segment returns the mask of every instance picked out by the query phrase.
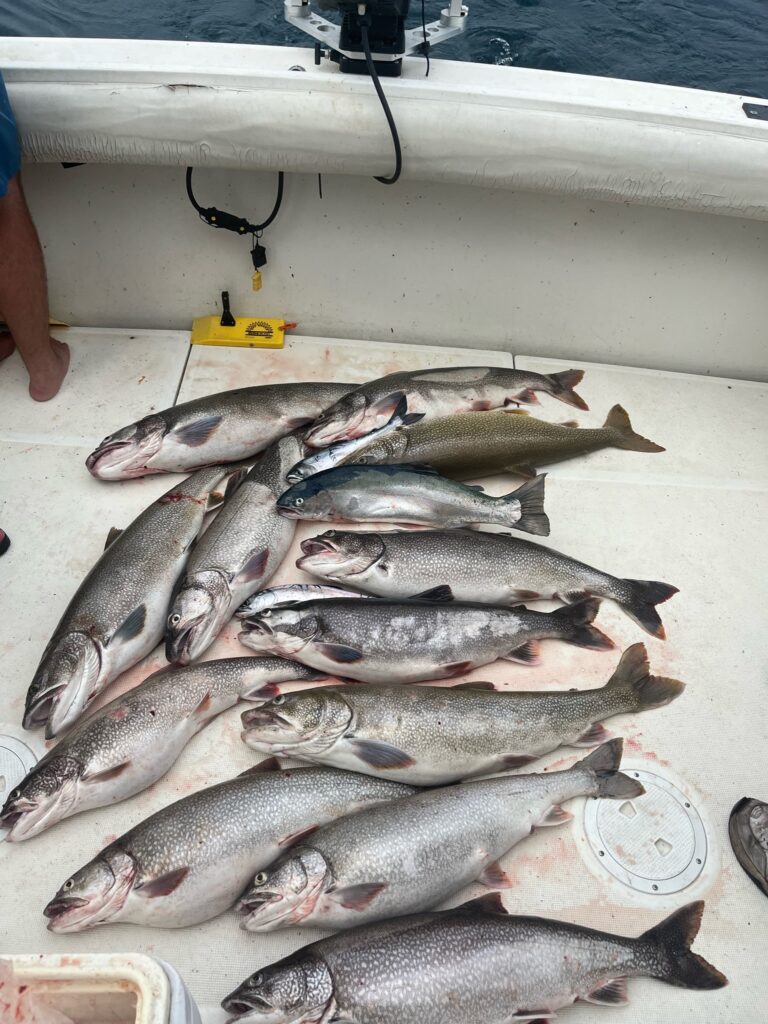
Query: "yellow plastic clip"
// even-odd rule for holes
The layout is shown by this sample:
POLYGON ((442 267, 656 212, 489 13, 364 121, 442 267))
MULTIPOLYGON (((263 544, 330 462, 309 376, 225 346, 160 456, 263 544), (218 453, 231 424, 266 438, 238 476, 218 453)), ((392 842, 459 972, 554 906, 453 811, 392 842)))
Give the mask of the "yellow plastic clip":
POLYGON ((252 289, 255 291, 259 291, 262 287, 262 276, 259 270, 255 270, 252 276, 252 289))

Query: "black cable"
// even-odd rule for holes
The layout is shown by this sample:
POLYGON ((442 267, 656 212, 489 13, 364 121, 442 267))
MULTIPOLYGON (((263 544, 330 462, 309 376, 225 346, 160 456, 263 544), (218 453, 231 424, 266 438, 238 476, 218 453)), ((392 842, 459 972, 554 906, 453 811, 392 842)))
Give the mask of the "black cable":
POLYGON ((211 226, 227 228, 241 234, 259 234, 273 222, 279 211, 282 203, 284 187, 284 172, 280 171, 278 175, 278 185, 277 194, 274 206, 270 214, 265 221, 257 225, 252 224, 244 218, 238 218, 233 215, 225 213, 214 208, 204 208, 197 202, 192 187, 192 167, 186 167, 186 189, 189 200, 201 218, 211 226))
POLYGON ((426 59, 426 72, 425 77, 428 77, 430 72, 430 59, 429 54, 430 48, 430 44, 427 38, 426 25, 425 0, 421 0, 421 15, 423 38, 423 42, 421 50, 426 59))
POLYGON ((399 179, 402 168, 402 156, 400 142, 395 122, 378 76, 372 56, 369 39, 367 25, 361 21, 360 25, 361 39, 367 67, 369 73, 380 101, 390 129, 395 153, 395 171, 391 177, 375 176, 375 180, 388 185, 394 184, 399 179))

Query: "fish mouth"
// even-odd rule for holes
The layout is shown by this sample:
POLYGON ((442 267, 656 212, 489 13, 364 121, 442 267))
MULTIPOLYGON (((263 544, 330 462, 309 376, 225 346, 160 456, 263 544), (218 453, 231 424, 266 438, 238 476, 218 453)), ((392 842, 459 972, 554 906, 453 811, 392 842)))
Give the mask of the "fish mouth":
POLYGON ((293 518, 297 519, 302 518, 308 518, 302 515, 292 504, 282 503, 278 500, 276 504, 277 511, 286 518, 293 518))
POLYGON ((267 905, 275 903, 282 900, 281 895, 277 893, 259 892, 251 895, 245 894, 238 902, 236 906, 236 910, 241 912, 248 913, 259 909, 267 905))
POLYGON ((85 465, 89 472, 98 479, 107 480, 113 480, 135 478, 158 472, 147 467, 146 462, 155 452, 145 453, 140 449, 136 449, 134 441, 128 440, 111 442, 96 449, 86 458, 85 465))
POLYGON ((242 725, 246 729, 267 726, 287 727, 290 724, 277 712, 262 708, 255 708, 246 710, 242 713, 241 718, 242 725))
POLYGON ((302 541, 300 546, 305 555, 337 554, 338 550, 337 546, 330 541, 320 538, 309 538, 302 541))
POLYGON ((227 1024, 234 1024, 245 1019, 252 1013, 264 1014, 273 1011, 274 1007, 264 997, 254 994, 246 998, 240 997, 228 997, 223 1000, 221 1005, 224 1010, 233 1015, 228 1019, 227 1024))
POLYGON ((73 909, 77 909, 88 905, 89 900, 78 897, 55 897, 46 906, 43 911, 45 917, 52 919, 73 909))
MULTIPOLYGON (((0 830, 8 830, 12 832, 15 826, 24 816, 29 811, 34 809, 36 805, 27 801, 27 806, 22 807, 20 806, 21 801, 16 801, 12 807, 3 809, 0 813, 0 830)), ((8 838, 11 838, 9 834, 8 838)))
POLYGON ((58 699, 64 688, 64 685, 57 685, 47 690, 33 700, 26 708, 23 719, 23 727, 28 730, 48 724, 54 702, 58 699))

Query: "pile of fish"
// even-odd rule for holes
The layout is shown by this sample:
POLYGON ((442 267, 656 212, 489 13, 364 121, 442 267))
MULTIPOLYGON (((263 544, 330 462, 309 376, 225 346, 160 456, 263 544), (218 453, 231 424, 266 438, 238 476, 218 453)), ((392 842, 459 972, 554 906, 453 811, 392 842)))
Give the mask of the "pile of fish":
POLYGON ((362 1024, 465 1024, 546 1018, 578 999, 604 1005, 626 1002, 626 977, 648 976, 689 988, 720 988, 727 980, 691 949, 704 905, 690 904, 635 939, 553 921, 507 914, 498 892, 444 912, 435 909, 475 880, 500 890, 512 883, 500 860, 536 829, 573 820, 563 805, 577 797, 623 800, 642 796, 641 783, 620 771, 622 739, 609 739, 603 720, 666 706, 683 692, 683 682, 653 675, 643 643, 628 648, 603 687, 527 692, 454 679, 498 659, 530 665, 541 661, 540 641, 553 639, 600 652, 615 645, 595 624, 602 599, 614 602, 652 637, 666 636, 656 607, 678 591, 667 583, 618 577, 519 535, 549 535, 542 467, 609 447, 648 453, 664 450, 634 431, 622 406, 614 406, 599 430, 542 421, 517 407, 549 396, 583 410, 579 369, 548 375, 496 367, 458 367, 395 373, 364 384, 302 383, 246 388, 202 398, 146 417, 106 437, 85 462, 97 479, 119 480, 157 473, 188 473, 123 531, 111 531, 106 549, 72 598, 40 661, 27 696, 23 725, 59 740, 6 799, 0 822, 12 843, 30 839, 67 817, 128 799, 163 778, 189 741, 217 715, 244 702, 242 741, 269 758, 242 775, 171 803, 112 842, 64 882, 44 909, 50 931, 70 933, 117 921, 182 929, 237 907, 249 932, 314 924, 340 931, 251 976, 222 1003, 236 1021, 311 1024, 338 1018, 362 1024), (368 525, 368 532, 330 529, 304 540, 297 567, 319 580, 266 588, 292 545, 297 520, 368 525), (96 698, 164 639, 168 666, 83 718, 96 698), (241 642, 258 656, 198 661, 235 615, 241 642), (560 746, 596 748, 564 770, 524 774, 518 771, 560 746), (496 497, 465 479, 504 472, 524 480, 496 497), (293 757, 311 766, 281 771, 276 756, 293 757), (562 602, 554 611, 526 607, 542 599, 562 602), (407 685, 441 679, 445 685, 407 685))

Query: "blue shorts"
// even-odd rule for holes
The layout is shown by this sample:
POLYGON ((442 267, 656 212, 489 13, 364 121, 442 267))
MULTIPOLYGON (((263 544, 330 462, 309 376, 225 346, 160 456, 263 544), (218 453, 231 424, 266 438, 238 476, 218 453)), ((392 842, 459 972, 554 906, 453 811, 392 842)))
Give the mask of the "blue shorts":
POLYGON ((0 198, 6 194, 9 181, 19 172, 21 159, 17 128, 16 123, 1 73, 0 74, 0 198))

